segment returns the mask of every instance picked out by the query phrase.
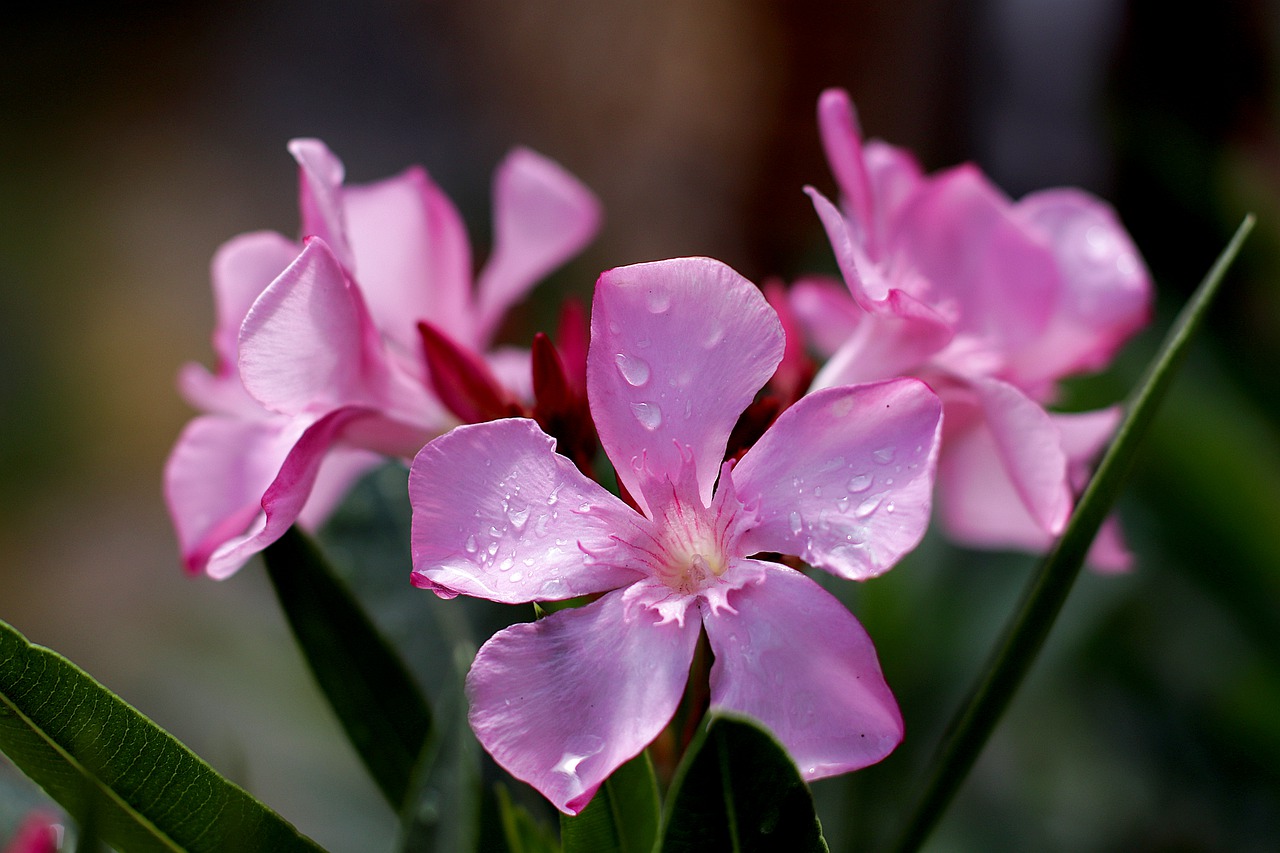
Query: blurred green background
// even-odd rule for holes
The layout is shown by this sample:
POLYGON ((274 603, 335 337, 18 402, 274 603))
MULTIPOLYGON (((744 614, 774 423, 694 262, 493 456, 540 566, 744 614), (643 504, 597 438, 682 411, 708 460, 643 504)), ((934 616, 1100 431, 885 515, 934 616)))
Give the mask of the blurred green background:
MULTIPOLYGON (((478 248, 487 245, 489 171, 511 145, 527 144, 564 163, 602 196, 608 220, 593 247, 538 294, 508 335, 526 341, 565 293, 585 298, 602 268, 693 253, 721 258, 755 281, 832 266, 802 184, 833 190, 812 117, 818 91, 832 84, 850 89, 868 133, 914 149, 929 169, 974 159, 1014 196, 1048 185, 1079 184, 1115 202, 1154 272, 1159 296, 1158 319, 1107 375, 1073 384, 1066 404, 1092 407, 1121 397, 1243 213, 1254 209, 1261 220, 1144 452, 1119 509, 1139 562, 1127 577, 1083 576, 1039 665, 928 849, 935 850, 1273 850, 1280 835, 1280 142, 1280 3, 1075 0, 820 3, 749 0, 518 3, 514 0, 322 2, 21 4, 0 29, 0 618, 70 657, 333 851, 391 850, 395 825, 312 688, 257 563, 224 584, 184 577, 160 495, 161 464, 189 413, 172 387, 180 363, 211 358, 208 262, 218 244, 242 230, 296 230, 296 176, 284 142, 302 134, 326 139, 358 182, 422 163, 460 206, 478 248)), ((966 689, 1033 565, 1025 556, 959 551, 934 536, 897 570, 861 588, 840 587, 870 631, 908 722, 907 743, 880 766, 816 788, 832 849, 883 838, 908 800, 948 713, 966 689)), ((0 761, 0 842, 39 794, 0 761)), ((407 547, 381 570, 408 575, 407 547)))

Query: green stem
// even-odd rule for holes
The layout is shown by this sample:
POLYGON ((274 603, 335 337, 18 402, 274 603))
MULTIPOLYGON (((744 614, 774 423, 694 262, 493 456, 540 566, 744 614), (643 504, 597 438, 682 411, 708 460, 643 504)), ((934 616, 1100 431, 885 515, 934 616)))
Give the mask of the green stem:
POLYGON ((1254 224, 1254 216, 1248 215, 1176 320, 1162 346, 1127 405, 1127 414, 1084 492, 1061 539, 1041 565, 965 704, 953 716, 933 763, 926 786, 894 850, 905 853, 918 850, 941 817, 967 775, 1040 650, 1084 562, 1090 546, 1133 463, 1137 447, 1186 354, 1187 344, 1196 332, 1224 276, 1254 224))

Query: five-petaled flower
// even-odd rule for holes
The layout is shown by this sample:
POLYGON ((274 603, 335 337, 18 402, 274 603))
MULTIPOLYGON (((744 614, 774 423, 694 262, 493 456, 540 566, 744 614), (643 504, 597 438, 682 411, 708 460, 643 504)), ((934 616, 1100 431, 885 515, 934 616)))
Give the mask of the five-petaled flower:
MULTIPOLYGON (((1149 274, 1124 229, 1107 204, 1077 189, 1045 190, 1012 202, 970 164, 925 176, 909 153, 877 141, 864 143, 847 93, 829 89, 819 100, 818 117, 825 149, 840 190, 842 209, 808 189, 828 234, 848 290, 805 281, 793 288, 793 306, 830 359, 814 379, 814 389, 897 376, 914 376, 929 382, 946 403, 946 424, 938 471, 940 517, 953 537, 972 545, 1042 550, 1064 529, 1076 490, 1087 480, 1088 465, 1119 421, 1119 408, 1070 415, 1046 412, 1062 377, 1105 366, 1122 343, 1150 317, 1149 274)), ((1107 524, 1089 557, 1098 568, 1122 568, 1130 561, 1115 524, 1107 524)))
MULTIPOLYGON (((260 232, 238 236, 218 250, 211 269, 218 314, 213 343, 219 362, 214 372, 189 364, 179 378, 184 395, 203 412, 184 429, 165 467, 165 494, 187 570, 224 579, 297 522, 311 528, 323 520, 355 478, 387 456, 409 459, 428 440, 459 422, 441 401, 423 356, 420 323, 434 323, 464 353, 485 354, 504 312, 544 275, 580 250, 597 230, 600 209, 592 193, 554 162, 523 148, 510 153, 494 176, 494 250, 473 284, 469 241, 457 210, 424 170, 414 167, 395 177, 364 185, 344 185, 343 164, 318 140, 295 140, 289 147, 299 164, 303 246, 276 233, 260 232)), ((489 366, 516 398, 531 395, 528 352, 509 349, 488 353, 489 366)))
POLYGON ((691 258, 614 269, 601 275, 593 300, 587 394, 603 447, 639 512, 578 471, 531 420, 508 419, 457 428, 421 449, 410 473, 414 582, 447 598, 461 593, 513 604, 603 593, 592 603, 504 629, 482 646, 467 678, 471 723, 482 745, 513 775, 532 784, 564 812, 578 813, 612 772, 651 742, 671 720, 684 689, 700 633, 704 629, 715 659, 710 672, 711 706, 754 716, 776 733, 808 780, 856 769, 880 760, 901 741, 902 721, 867 634, 847 609, 806 575, 766 557, 789 554, 841 577, 860 580, 883 573, 919 541, 928 522, 942 404, 921 381, 904 379, 817 391, 785 411, 736 465, 723 462, 731 428, 782 359, 783 328, 758 288, 718 261, 691 258))

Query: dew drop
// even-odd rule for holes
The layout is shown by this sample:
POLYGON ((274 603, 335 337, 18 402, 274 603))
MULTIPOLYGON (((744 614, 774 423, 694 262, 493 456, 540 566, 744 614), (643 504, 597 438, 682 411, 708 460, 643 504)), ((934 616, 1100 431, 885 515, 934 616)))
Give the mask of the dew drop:
POLYGON ((814 486, 812 492, 814 497, 821 497, 822 493, 822 489, 821 486, 814 486))
POLYGON ((836 504, 838 509, 841 513, 847 512, 850 505, 850 501, 848 497, 842 497, 837 500, 836 504))
POLYGON ((873 459, 880 464, 887 464, 893 460, 896 451, 891 447, 887 447, 874 451, 872 454, 873 459))
POLYGON ((651 289, 647 292, 646 299, 646 306, 651 313, 658 314, 662 313, 668 310, 671 304, 671 295, 668 291, 660 289, 651 289))
POLYGON ((465 543, 465 549, 468 554, 475 554, 478 550, 478 545, 474 535, 469 535, 465 543))
POLYGON ((636 343, 637 348, 644 349, 650 347, 652 342, 649 337, 640 338, 636 343))
POLYGON ((497 542, 490 542, 486 549, 489 556, 491 557, 495 556, 498 550, 498 546, 497 542))
POLYGON ((720 344, 724 337, 725 331, 722 326, 716 324, 709 332, 708 336, 704 339, 703 344, 704 348, 711 349, 720 344))
POLYGON ((803 530, 801 515, 796 511, 792 511, 789 516, 790 527, 792 534, 799 534, 803 530))
POLYGON ((509 571, 514 565, 514 559, 508 555, 498 566, 499 571, 504 572, 509 571))
POLYGON ((846 459, 842 456, 836 456, 824 463, 818 470, 819 474, 829 473, 843 467, 846 459))
POLYGON ((864 474, 856 475, 849 480, 847 487, 851 493, 860 493, 869 489, 873 481, 873 477, 869 474, 864 474))
POLYGON ((651 371, 648 363, 639 357, 629 356, 624 353, 617 353, 615 357, 615 363, 620 374, 627 383, 635 387, 641 387, 649 381, 651 371))
POLYGON ((512 583, 520 583, 523 579, 523 573, 518 571, 510 575, 510 579, 512 583))
POLYGON ((513 526, 517 530, 522 530, 527 522, 530 514, 528 506, 520 510, 514 509, 509 510, 507 515, 513 526))
POLYGON ((862 501, 855 510, 855 514, 861 518, 871 515, 880 505, 882 500, 882 496, 872 496, 862 501))
POLYGON ((660 407, 655 403, 640 402, 631 404, 631 409, 638 422, 647 429, 655 430, 662 424, 662 413, 660 407))
POLYGON ((885 506, 885 512, 890 513, 894 512, 895 506, 893 502, 888 502, 885 506))

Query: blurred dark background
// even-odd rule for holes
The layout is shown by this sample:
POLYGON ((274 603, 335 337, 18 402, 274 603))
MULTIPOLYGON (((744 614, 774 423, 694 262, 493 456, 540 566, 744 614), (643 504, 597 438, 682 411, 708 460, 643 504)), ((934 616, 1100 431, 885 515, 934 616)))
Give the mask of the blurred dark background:
MULTIPOLYGON (((371 180, 421 162, 458 204, 480 249, 488 243, 489 172, 510 146, 524 143, 560 161, 599 193, 608 216, 600 239, 538 294, 509 335, 524 341, 565 293, 585 298, 602 268, 689 254, 717 256, 755 280, 833 266, 802 184, 833 191, 812 118, 818 91, 833 84, 850 89, 868 133, 914 149, 928 169, 974 159, 1014 196, 1048 185, 1078 184, 1114 202, 1157 278, 1158 319, 1107 375, 1073 385, 1066 406, 1102 405, 1123 397, 1171 319, 1247 209, 1261 220, 1156 428, 1120 509, 1139 562, 1128 577, 1083 576, 1041 663, 935 838, 932 850, 1272 850, 1280 833, 1280 147, 1277 129, 1280 3, 1084 0, 773 2, 750 0, 518 3, 513 0, 226 3, 19 4, 0 27, 0 617, 77 662, 334 851, 391 849, 395 826, 310 685, 257 563, 224 584, 184 578, 160 495, 160 467, 189 412, 172 387, 181 362, 211 359, 208 262, 218 244, 242 230, 296 230, 296 173, 284 145, 291 136, 320 136, 345 160, 350 180, 371 180)), ((934 537, 895 572, 847 595, 872 634, 908 721, 908 742, 883 765, 817 788, 832 847, 883 839, 912 792, 949 709, 963 693, 1033 565, 1027 557, 958 551, 934 537)), ((0 842, 38 794, 0 761, 0 842)))

